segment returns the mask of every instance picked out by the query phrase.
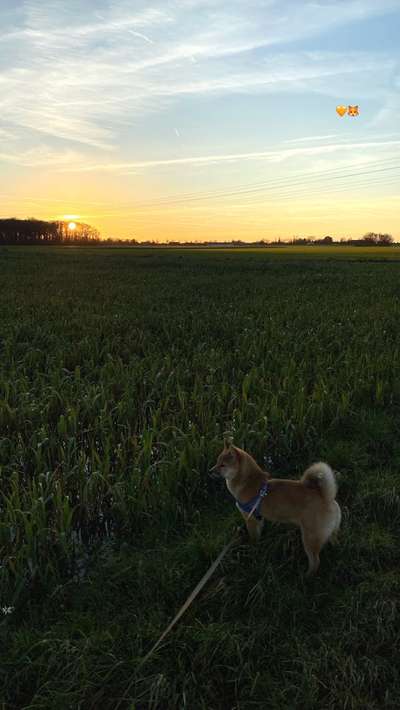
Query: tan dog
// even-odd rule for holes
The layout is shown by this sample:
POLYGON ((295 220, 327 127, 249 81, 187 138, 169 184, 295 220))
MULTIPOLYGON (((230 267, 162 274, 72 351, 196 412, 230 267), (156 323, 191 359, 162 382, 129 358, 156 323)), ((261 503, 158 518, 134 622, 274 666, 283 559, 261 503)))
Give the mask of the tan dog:
POLYGON ((317 571, 320 562, 319 557, 320 550, 332 535, 338 531, 341 519, 341 510, 335 499, 337 487, 332 469, 325 463, 316 463, 307 469, 300 480, 275 479, 261 469, 251 456, 225 439, 224 448, 211 471, 224 478, 228 489, 235 499, 245 521, 250 538, 254 543, 259 539, 264 522, 264 518, 274 522, 294 523, 301 528, 303 545, 309 561, 308 575, 317 571))

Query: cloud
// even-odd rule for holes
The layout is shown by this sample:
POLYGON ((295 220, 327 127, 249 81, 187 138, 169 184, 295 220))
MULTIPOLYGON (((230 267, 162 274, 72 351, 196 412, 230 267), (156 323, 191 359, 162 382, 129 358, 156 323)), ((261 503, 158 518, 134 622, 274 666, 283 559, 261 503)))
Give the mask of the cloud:
POLYGON ((55 167, 62 170, 67 166, 73 164, 77 165, 81 164, 82 159, 82 155, 72 150, 52 150, 45 146, 39 146, 24 150, 17 149, 5 151, 0 149, 0 159, 4 162, 19 165, 25 167, 55 167))
POLYGON ((15 132, 2 127, 0 127, 0 141, 9 141, 14 139, 15 137, 15 132))
POLYGON ((384 78, 394 70, 390 56, 368 52, 289 52, 290 42, 316 36, 322 32, 386 12, 396 7, 397 3, 388 1, 352 0, 345 2, 299 2, 295 0, 255 0, 245 3, 241 0, 158 0, 150 6, 145 0, 137 0, 133 9, 131 0, 90 0, 83 4, 78 0, 25 0, 11 25, 8 12, 6 29, 0 39, 0 55, 2 103, 1 119, 14 127, 26 142, 28 129, 31 143, 37 142, 39 133, 53 140, 80 143, 96 151, 110 151, 119 145, 121 126, 133 124, 149 112, 160 112, 172 101, 183 101, 185 97, 239 93, 312 91, 332 94, 345 84, 348 88, 357 87, 357 96, 375 95, 384 78))
POLYGON ((329 138, 335 138, 340 136, 340 134, 326 134, 328 135, 314 136, 309 136, 300 138, 290 139, 284 140, 283 143, 287 144, 298 143, 314 141, 325 140, 329 138))
POLYGON ((61 168, 62 172, 106 172, 122 174, 129 170, 133 170, 141 168, 155 168, 188 165, 194 166, 200 164, 214 165, 229 162, 239 162, 255 160, 265 160, 272 163, 278 163, 298 157, 327 155, 333 153, 343 153, 344 148, 348 157, 350 151, 360 152, 369 149, 390 149, 393 156, 393 148, 400 146, 400 139, 398 140, 378 141, 340 142, 309 147, 299 147, 231 154, 220 154, 151 160, 85 164, 80 166, 74 165, 61 168))

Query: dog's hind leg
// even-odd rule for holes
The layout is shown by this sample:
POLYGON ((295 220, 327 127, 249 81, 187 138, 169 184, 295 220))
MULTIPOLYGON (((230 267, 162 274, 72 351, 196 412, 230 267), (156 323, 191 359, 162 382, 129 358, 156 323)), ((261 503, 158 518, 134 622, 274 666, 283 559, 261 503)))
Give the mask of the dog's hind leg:
POLYGON ((339 530, 341 522, 341 511, 340 507, 336 501, 334 501, 335 509, 335 516, 336 514, 335 520, 334 527, 329 540, 332 544, 336 544, 338 542, 338 538, 339 530))
POLYGON ((319 554, 323 543, 316 535, 303 527, 301 529, 303 545, 308 558, 309 566, 307 576, 309 576, 317 571, 319 566, 320 562, 319 554))

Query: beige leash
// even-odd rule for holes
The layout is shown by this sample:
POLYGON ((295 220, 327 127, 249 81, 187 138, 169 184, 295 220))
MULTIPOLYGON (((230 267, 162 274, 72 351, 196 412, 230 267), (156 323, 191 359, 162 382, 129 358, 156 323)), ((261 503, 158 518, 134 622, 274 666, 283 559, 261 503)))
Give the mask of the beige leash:
MULTIPOLYGON (((174 618, 157 641, 139 664, 138 669, 142 666, 154 652, 170 631, 185 612, 208 581, 228 551, 235 543, 240 533, 237 532, 234 537, 223 549, 217 558, 212 564, 191 593, 174 618)), ((247 518, 249 520, 256 508, 259 501, 256 502, 247 518)))
POLYGON ((248 515, 246 519, 246 522, 250 519, 256 509, 259 502, 257 500, 252 509, 248 515))
POLYGON ((154 652, 160 644, 182 616, 208 581, 226 554, 236 542, 237 536, 236 534, 233 539, 226 545, 196 586, 191 593, 174 618, 155 644, 153 646, 140 663, 138 667, 142 666, 154 652))
MULTIPOLYGON (((147 654, 139 663, 136 669, 136 672, 152 655, 192 603, 202 589, 208 581, 228 551, 232 548, 239 538, 240 532, 236 532, 232 540, 224 547, 219 555, 211 565, 207 571, 193 590, 171 622, 147 654)), ((114 710, 118 710, 122 702, 126 697, 134 681, 132 680, 125 692, 123 697, 114 710)))

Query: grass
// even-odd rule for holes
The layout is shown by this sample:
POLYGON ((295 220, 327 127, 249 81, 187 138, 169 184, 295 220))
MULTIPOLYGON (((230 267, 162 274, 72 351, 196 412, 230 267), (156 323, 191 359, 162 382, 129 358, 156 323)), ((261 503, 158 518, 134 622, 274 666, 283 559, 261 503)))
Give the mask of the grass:
POLYGON ((20 708, 141 709, 235 710, 313 708, 379 709, 399 707, 400 475, 399 413, 400 405, 400 287, 396 249, 187 250, 15 247, 0 250, 0 607, 0 707, 5 710, 20 708), (145 666, 137 666, 229 538, 239 519, 229 495, 207 476, 226 430, 276 476, 298 476, 313 460, 324 459, 340 472, 338 499, 344 513, 340 544, 323 549, 319 576, 305 579, 306 561, 297 529, 268 525, 257 548, 240 545, 228 557, 175 630, 145 666))

